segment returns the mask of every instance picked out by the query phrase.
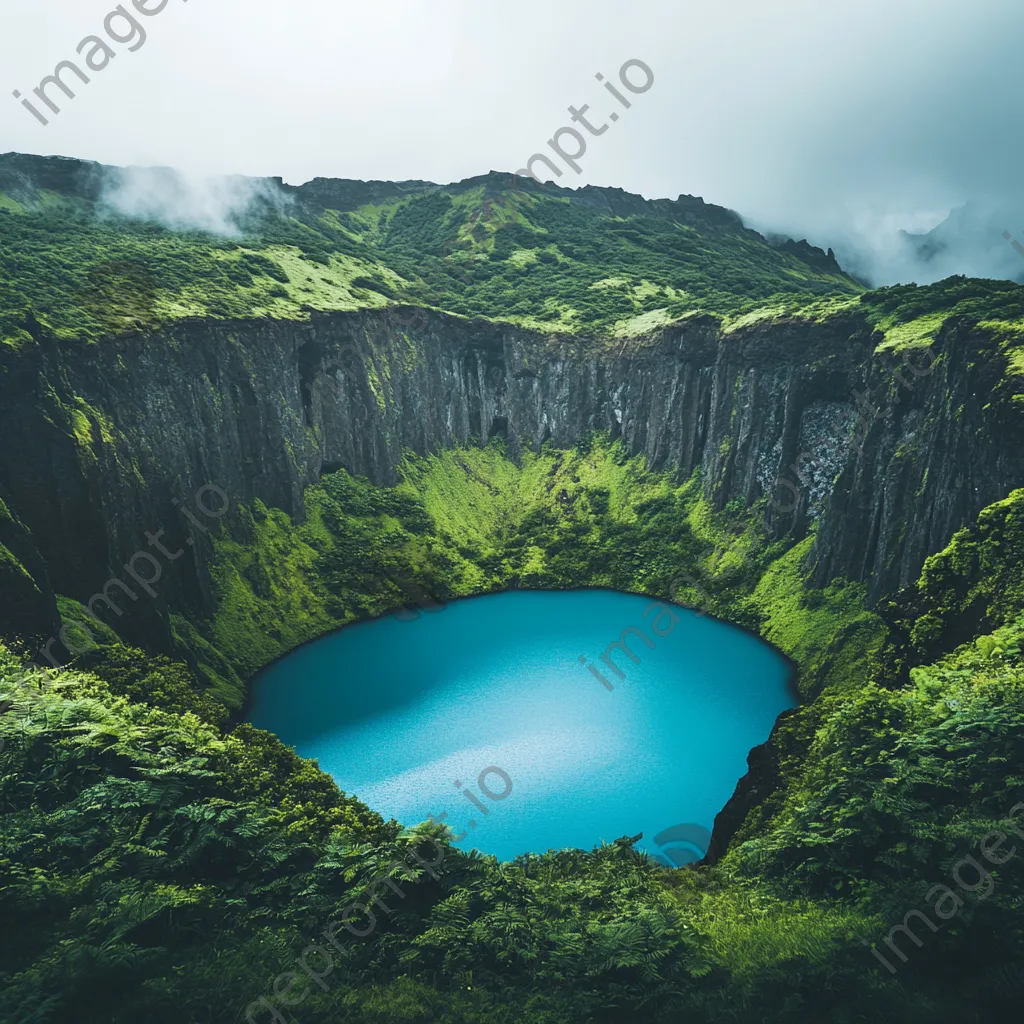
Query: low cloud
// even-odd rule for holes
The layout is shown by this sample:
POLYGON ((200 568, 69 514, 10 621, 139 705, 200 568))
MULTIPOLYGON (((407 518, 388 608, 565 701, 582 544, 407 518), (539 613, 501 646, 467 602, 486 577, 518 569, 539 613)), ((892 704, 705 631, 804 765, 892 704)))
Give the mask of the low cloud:
POLYGON ((789 225, 763 222, 753 217, 744 218, 745 223, 770 237, 803 237, 823 248, 832 247, 844 270, 871 287, 911 283, 926 285, 957 275, 1024 282, 1024 255, 1013 243, 1024 247, 1024 209, 1014 209, 1014 203, 993 201, 972 201, 951 210, 914 211, 902 214, 867 211, 837 223, 833 218, 822 218, 826 223, 789 225))
POLYGON ((172 230, 199 230, 229 237, 238 237, 243 233, 246 222, 263 214, 283 212, 290 199, 276 180, 240 176, 203 177, 167 168, 131 168, 110 169, 101 190, 100 203, 110 211, 123 217, 153 222, 172 230))
POLYGON ((1024 257, 1012 246, 1012 241, 1024 242, 1024 213, 1007 209, 999 205, 973 202, 954 209, 930 230, 905 231, 884 223, 869 231, 852 231, 834 242, 837 256, 846 270, 874 287, 898 283, 930 284, 957 274, 980 278, 1003 279, 1024 283, 1024 257))

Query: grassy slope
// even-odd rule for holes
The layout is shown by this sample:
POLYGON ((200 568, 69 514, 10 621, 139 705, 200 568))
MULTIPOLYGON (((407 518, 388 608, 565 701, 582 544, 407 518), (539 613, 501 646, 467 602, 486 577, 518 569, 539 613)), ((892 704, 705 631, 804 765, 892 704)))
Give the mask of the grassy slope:
POLYGON ((34 202, 0 202, 0 342, 19 348, 44 333, 68 340, 94 341, 126 331, 155 329, 189 317, 307 319, 311 312, 381 307, 389 302, 412 302, 463 315, 510 321, 542 331, 576 334, 606 346, 700 312, 718 316, 726 332, 754 323, 856 316, 880 332, 880 347, 929 344, 947 321, 964 319, 997 336, 1011 373, 1024 373, 1024 286, 955 277, 928 287, 900 286, 866 293, 848 277, 815 267, 732 223, 698 219, 691 223, 651 214, 614 217, 566 196, 458 185, 418 192, 342 212, 300 202, 241 220, 237 238, 168 230, 151 223, 128 220, 67 196, 39 192, 34 202))
POLYGON ((735 316, 767 303, 804 303, 826 295, 854 296, 862 289, 843 274, 817 269, 734 224, 685 223, 652 214, 614 218, 569 198, 508 190, 485 198, 484 189, 453 186, 391 199, 344 212, 294 202, 279 212, 248 216, 234 240, 199 232, 170 231, 150 223, 128 220, 78 199, 40 191, 32 202, 10 198, 0 206, 0 335, 10 344, 25 344, 40 326, 62 338, 94 340, 119 331, 158 326, 186 317, 306 317, 310 310, 344 310, 381 305, 390 300, 412 301, 467 315, 511 320, 544 330, 630 334, 699 310, 735 316))
POLYGON ((400 267, 423 267, 416 298, 460 313, 515 320, 540 329, 571 331, 605 330, 613 334, 630 334, 699 310, 734 315, 770 301, 803 300, 830 294, 855 294, 861 289, 845 275, 815 270, 795 256, 767 245, 762 239, 733 225, 686 224, 653 216, 611 217, 567 198, 506 191, 486 199, 482 188, 450 195, 445 191, 398 201, 363 235, 400 267))
POLYGON ((521 586, 551 588, 602 586, 669 597, 757 630, 793 657, 810 692, 837 657, 848 675, 863 669, 867 655, 880 638, 878 618, 863 610, 861 588, 839 582, 808 597, 798 570, 809 541, 792 551, 767 537, 757 509, 713 514, 696 478, 682 485, 646 470, 642 457, 629 459, 620 446, 597 439, 588 448, 525 454, 518 465, 509 460, 498 442, 485 449, 457 449, 405 462, 402 485, 380 489, 339 471, 307 491, 308 521, 296 528, 284 513, 257 505, 243 512, 234 536, 218 540, 219 560, 214 572, 220 608, 214 621, 196 626, 244 677, 297 644, 342 623, 383 613, 420 593, 446 598, 521 586))
POLYGON ((754 323, 769 323, 789 319, 824 323, 833 317, 855 313, 863 317, 865 323, 880 333, 878 351, 899 351, 907 347, 931 345, 945 324, 959 320, 974 325, 998 338, 1010 364, 1010 372, 1024 373, 1024 287, 1008 281, 984 280, 955 276, 930 286, 900 285, 877 289, 852 298, 833 296, 810 302, 791 301, 777 306, 766 305, 745 314, 727 318, 725 330, 729 332, 754 323))

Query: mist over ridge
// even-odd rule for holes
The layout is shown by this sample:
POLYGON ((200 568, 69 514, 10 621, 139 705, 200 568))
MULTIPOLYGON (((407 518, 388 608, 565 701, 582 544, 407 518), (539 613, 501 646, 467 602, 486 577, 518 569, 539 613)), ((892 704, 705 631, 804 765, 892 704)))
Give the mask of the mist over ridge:
MULTIPOLYGON (((810 233, 813 244, 832 246, 844 270, 873 288, 910 283, 928 285, 956 275, 1024 283, 1024 255, 1013 246, 1013 241, 1024 242, 1024 212, 1005 202, 987 201, 968 201, 943 215, 933 214, 926 223, 912 230, 900 227, 894 217, 874 223, 863 223, 810 233)), ((745 222, 771 237, 774 232, 753 219, 745 222)))

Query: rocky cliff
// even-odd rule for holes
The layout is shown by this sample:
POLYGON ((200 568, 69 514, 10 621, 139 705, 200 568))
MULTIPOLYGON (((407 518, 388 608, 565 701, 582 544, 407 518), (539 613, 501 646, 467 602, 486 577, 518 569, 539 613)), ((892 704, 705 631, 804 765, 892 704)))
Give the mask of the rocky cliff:
POLYGON ((182 512, 208 483, 225 491, 234 507, 257 498, 301 518, 304 488, 324 472, 343 467, 381 483, 393 482, 404 449, 419 453, 504 435, 512 452, 544 443, 567 447, 596 431, 607 431, 658 467, 688 477, 697 467, 716 506, 771 494, 776 528, 801 536, 820 518, 811 567, 818 585, 836 577, 868 581, 873 600, 913 580, 927 557, 960 526, 1023 480, 1021 377, 1006 376, 1006 358, 984 331, 954 320, 927 349, 896 356, 875 353, 881 337, 853 314, 824 322, 763 322, 724 334, 712 317, 694 317, 640 339, 604 345, 540 335, 512 326, 403 308, 314 316, 308 324, 265 320, 186 322, 160 333, 129 334, 94 346, 57 342, 40 333, 34 346, 0 352, 0 489, 14 518, 30 532, 36 551, 25 553, 39 588, 86 600, 151 544, 146 532, 185 554, 160 585, 160 598, 133 605, 118 626, 127 637, 158 648, 169 644, 168 607, 204 614, 212 612, 208 543, 182 512))

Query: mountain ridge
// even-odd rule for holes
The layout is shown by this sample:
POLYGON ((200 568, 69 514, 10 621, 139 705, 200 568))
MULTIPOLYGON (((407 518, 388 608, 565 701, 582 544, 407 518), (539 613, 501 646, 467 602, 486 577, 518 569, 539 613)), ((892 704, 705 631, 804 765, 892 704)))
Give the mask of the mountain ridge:
MULTIPOLYGON (((234 314, 298 315, 305 304, 313 308, 354 308, 378 303, 365 289, 348 287, 356 279, 378 294, 474 314, 517 317, 535 327, 565 331, 632 330, 629 322, 656 314, 664 323, 690 310, 749 311, 761 303, 809 301, 827 295, 856 295, 863 287, 844 272, 832 253, 786 239, 780 246, 743 224, 737 213, 694 197, 648 200, 619 188, 588 185, 574 189, 493 171, 444 185, 420 181, 389 182, 317 177, 295 186, 280 179, 228 175, 202 181, 166 168, 119 168, 73 159, 8 154, 0 157, 0 211, 29 216, 20 227, 24 237, 38 218, 43 229, 24 241, 38 251, 52 245, 56 223, 73 224, 80 238, 75 259, 81 260, 85 249, 122 248, 129 233, 145 236, 148 226, 164 227, 175 265, 161 261, 166 280, 153 282, 166 314, 202 300, 203 282, 189 283, 190 267, 207 264, 203 275, 234 314), (264 253, 276 266, 258 268, 256 291, 245 293, 247 273, 208 259, 213 250, 239 253, 247 266, 256 266, 242 251, 264 253), (329 268, 332 273, 306 275, 294 290, 295 256, 329 268), (109 228, 117 224, 122 232, 111 240, 109 228)), ((50 274, 69 276, 69 258, 58 254, 50 274)), ((0 292, 0 320, 13 303, 0 292)), ((61 290, 72 295, 88 287, 81 281, 61 290)), ((44 319, 51 311, 44 300, 35 311, 44 319)), ((58 293, 47 301, 68 304, 58 293)))

